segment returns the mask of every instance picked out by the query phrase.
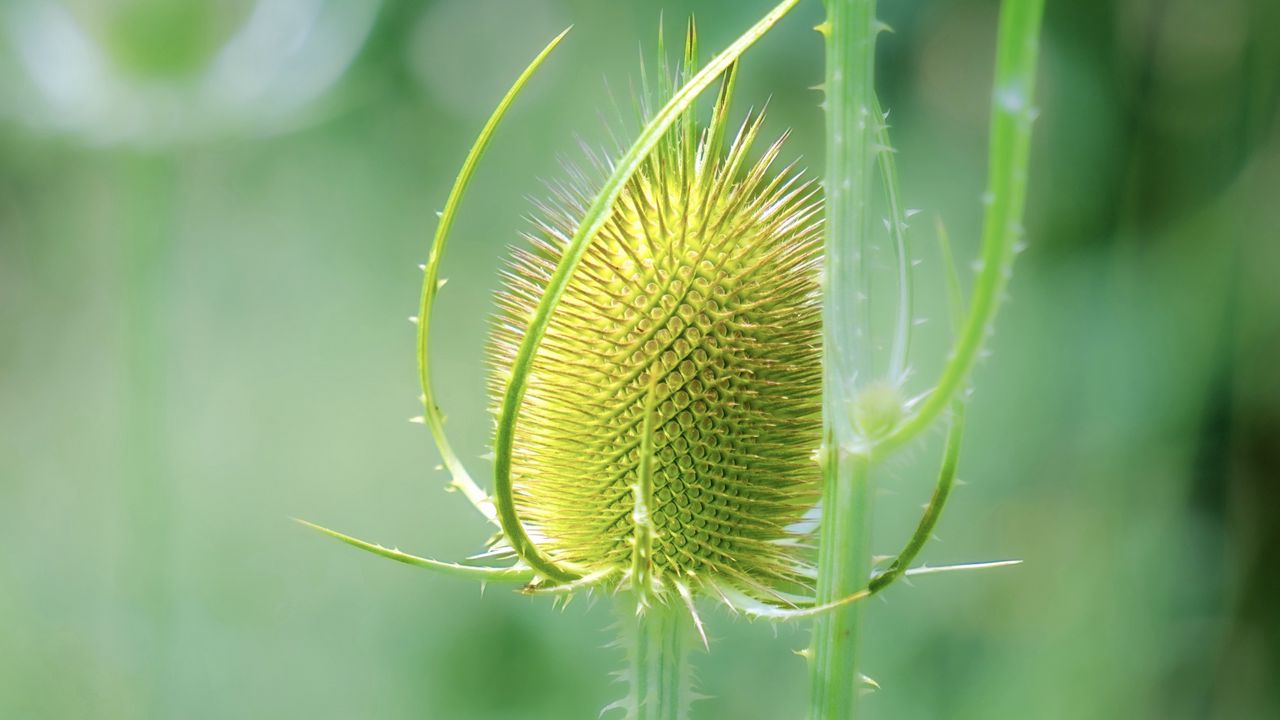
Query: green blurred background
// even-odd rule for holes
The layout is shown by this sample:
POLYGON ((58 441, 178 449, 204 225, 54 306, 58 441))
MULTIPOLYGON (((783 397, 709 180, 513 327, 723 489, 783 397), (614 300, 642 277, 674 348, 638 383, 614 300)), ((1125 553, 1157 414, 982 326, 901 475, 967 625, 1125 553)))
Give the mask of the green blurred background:
MULTIPOLYGON (((607 139, 612 94, 627 101, 663 10, 671 31, 696 10, 706 48, 721 48, 771 5, 770 0, 386 0, 0 0, 0 718, 590 718, 623 691, 607 675, 623 663, 609 643, 610 603, 575 602, 566 609, 365 556, 293 525, 295 515, 422 554, 458 559, 481 548, 488 532, 460 496, 449 495, 427 432, 403 419, 418 413, 411 325, 432 223, 470 140, 512 77, 558 29, 576 27, 501 128, 459 217, 439 310, 436 377, 459 451, 483 476, 490 430, 481 359, 498 266, 560 158, 607 139)), ((1280 4, 1270 0, 1048 0, 1025 253, 989 357, 980 367, 958 492, 924 558, 931 564, 1018 556, 1017 569, 930 578, 892 589, 866 613, 865 670, 883 686, 864 703, 873 718, 1280 718, 1280 229, 1280 4)), ((879 78, 894 129, 907 204, 925 211, 911 233, 923 261, 916 387, 923 390, 946 349, 933 216, 944 217, 960 255, 976 251, 997 2, 883 1, 879 78)), ((804 712, 806 627, 746 623, 708 606, 712 652, 700 655, 701 718, 795 718, 804 712)), ((739 110, 769 101, 771 130, 795 129, 788 151, 821 172, 820 76, 819 0, 809 0, 746 57, 739 110)), ((875 532, 881 553, 894 550, 927 495, 940 437, 934 436, 881 473, 875 532)))

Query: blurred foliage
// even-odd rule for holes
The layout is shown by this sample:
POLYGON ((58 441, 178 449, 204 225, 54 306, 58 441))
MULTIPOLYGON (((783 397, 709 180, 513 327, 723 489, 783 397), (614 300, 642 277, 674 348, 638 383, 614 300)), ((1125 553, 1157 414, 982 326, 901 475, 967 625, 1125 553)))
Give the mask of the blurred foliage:
POLYGON ((228 12, 246 4, 243 0, 229 3, 183 3, 170 0, 128 0, 124 2, 91 3, 82 0, 69 7, 76 11, 92 35, 101 42, 120 72, 128 74, 187 77, 196 74, 244 19, 242 12, 228 12))
MULTIPOLYGON (((440 306, 438 384, 463 456, 480 457, 490 440, 481 358, 497 269, 541 185, 584 142, 606 143, 614 95, 625 108, 662 7, 670 24, 696 10, 707 48, 723 46, 769 2, 530 0, 387 1, 350 65, 335 42, 331 83, 277 113, 267 92, 250 106, 274 122, 209 123, 190 133, 110 132, 119 112, 87 124, 65 122, 82 99, 58 64, 31 65, 30 49, 76 54, 75 41, 49 31, 57 6, 106 51, 101 72, 188 88, 256 12, 282 12, 280 47, 307 42, 307 12, 324 12, 329 0, 115 0, 4 0, 0 18, 0 718, 424 717, 525 719, 591 717, 613 697, 608 603, 576 602, 562 613, 536 601, 378 561, 301 531, 287 520, 297 515, 443 559, 466 556, 486 540, 462 498, 448 495, 427 433, 401 419, 417 413, 410 315, 435 211, 475 130, 508 81, 552 34, 572 22, 577 30, 512 112, 461 211, 440 306)), ((1280 208, 1279 5, 1269 0, 1082 0, 1049 3, 1025 253, 990 357, 980 368, 958 491, 925 558, 929 563, 1021 556, 1018 570, 922 580, 890 591, 868 611, 867 670, 883 687, 866 702, 873 718, 1259 718, 1280 716, 1280 488, 1280 208)), ((996 2, 882 2, 881 78, 910 205, 945 219, 959 254, 972 256, 976 243, 996 2)), ((712 653, 698 658, 706 718, 796 717, 804 697, 803 628, 751 625, 711 612, 712 653)), ((821 158, 820 45, 810 29, 822 12, 813 0, 746 57, 741 105, 769 103, 771 128, 795 128, 789 154, 821 158)), ((927 493, 939 437, 897 462, 883 486, 875 536, 895 548, 927 493)), ((923 384, 945 353, 944 304, 930 221, 916 223, 927 318, 915 363, 923 384)), ((174 110, 143 92, 125 106, 133 129, 174 110)))

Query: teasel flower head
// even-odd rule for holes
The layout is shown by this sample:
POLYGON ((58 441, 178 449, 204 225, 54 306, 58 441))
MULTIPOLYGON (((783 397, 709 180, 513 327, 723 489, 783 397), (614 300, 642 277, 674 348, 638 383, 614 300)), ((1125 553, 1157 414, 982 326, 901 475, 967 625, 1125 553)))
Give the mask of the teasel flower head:
MULTIPOLYGON (((811 585, 798 529, 817 498, 818 467, 812 458, 821 434, 820 201, 819 189, 792 166, 776 169, 784 141, 775 141, 755 160, 748 159, 761 131, 762 113, 751 114, 735 131, 728 122, 734 75, 730 69, 705 128, 688 112, 668 131, 630 179, 569 279, 535 355, 514 434, 511 473, 514 509, 539 554, 568 573, 642 590, 659 597, 731 588, 748 596, 771 597, 811 585)), ((537 224, 506 270, 490 351, 495 411, 500 407, 521 340, 595 190, 560 186, 554 201, 540 204, 537 224)))

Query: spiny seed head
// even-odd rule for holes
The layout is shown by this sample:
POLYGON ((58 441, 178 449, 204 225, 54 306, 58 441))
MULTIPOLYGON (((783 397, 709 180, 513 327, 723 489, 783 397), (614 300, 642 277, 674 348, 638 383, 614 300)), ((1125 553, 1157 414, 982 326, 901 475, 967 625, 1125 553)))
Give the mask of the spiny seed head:
MULTIPOLYGON (((779 139, 752 165, 745 159, 760 129, 761 115, 750 117, 723 151, 728 92, 721 92, 709 128, 697 128, 690 116, 676 124, 631 179, 570 280, 535 357, 514 435, 511 475, 515 508, 538 549, 556 564, 582 575, 613 571, 625 581, 643 582, 659 594, 672 592, 675 582, 698 590, 719 582, 756 596, 806 587, 811 572, 796 541, 800 522, 817 500, 817 467, 810 459, 820 440, 821 334, 819 285, 820 207, 816 187, 788 169, 776 174, 770 170, 782 147, 779 139)), ((518 249, 506 272, 491 348, 491 392, 499 403, 525 329, 588 201, 585 191, 564 191, 557 208, 544 208, 528 249, 518 249)))

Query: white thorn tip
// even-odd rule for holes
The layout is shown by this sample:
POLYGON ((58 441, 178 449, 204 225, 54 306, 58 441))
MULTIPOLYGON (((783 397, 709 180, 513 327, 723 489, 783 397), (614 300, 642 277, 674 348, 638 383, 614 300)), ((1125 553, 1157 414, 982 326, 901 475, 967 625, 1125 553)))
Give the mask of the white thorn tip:
POLYGON ((987 569, 1020 565, 1022 560, 1016 559, 1014 560, 991 561, 937 566, 930 566, 924 565, 906 570, 903 576, 910 577, 920 575, 969 570, 987 569))

